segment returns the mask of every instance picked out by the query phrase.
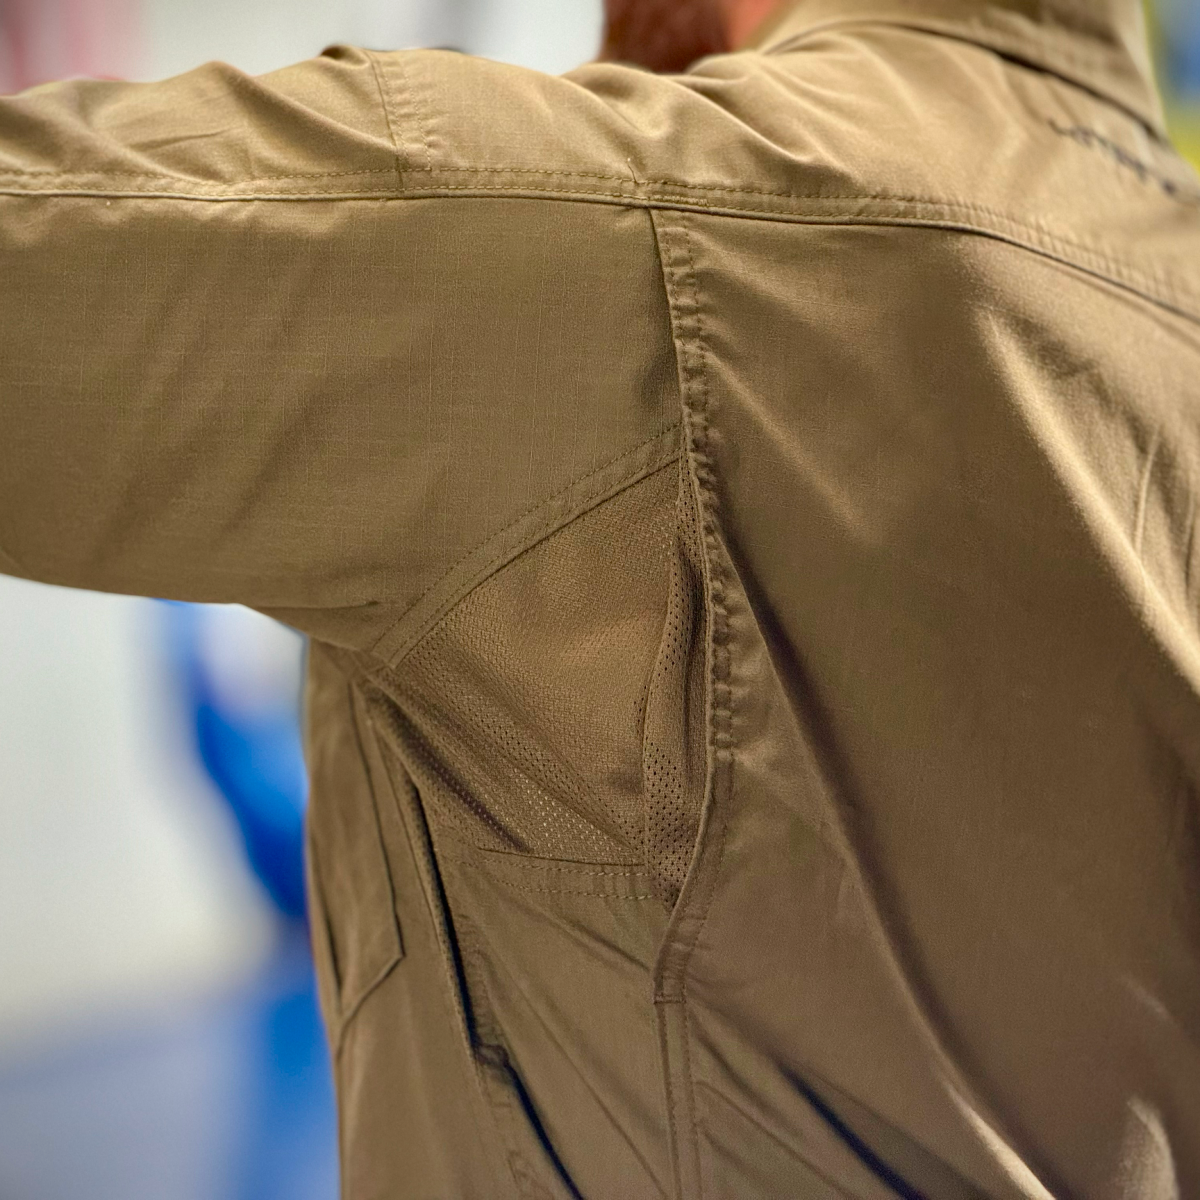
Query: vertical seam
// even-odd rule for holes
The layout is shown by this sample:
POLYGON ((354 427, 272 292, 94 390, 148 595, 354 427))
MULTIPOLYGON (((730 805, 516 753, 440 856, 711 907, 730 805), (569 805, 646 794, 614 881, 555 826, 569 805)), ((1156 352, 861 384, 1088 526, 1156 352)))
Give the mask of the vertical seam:
MULTIPOLYGON (((655 999, 660 1030, 660 1055, 666 1094, 669 1147, 676 1200, 688 1200, 683 1193, 685 1173, 682 1157, 681 1135, 687 1137, 692 1149, 696 1178, 699 1174, 693 1113, 686 1134, 681 1130, 674 1076, 678 1049, 672 1045, 671 1017, 667 1004, 676 1005, 683 1010, 686 1002, 672 1000, 660 1005, 656 994, 655 999)), ((664 246, 653 211, 648 213, 658 252, 667 303, 677 370, 680 376, 681 438, 681 469, 685 474, 687 487, 694 491, 693 472, 687 467, 693 452, 690 444, 695 436, 686 415, 690 370, 681 347, 682 336, 677 336, 675 328, 683 322, 679 307, 675 269, 665 261, 664 246)), ((692 1092, 690 1062, 681 1064, 687 1074, 689 1088, 692 1092)), ((697 834, 698 841, 703 834, 703 814, 697 834)), ((655 994, 659 990, 657 979, 651 979, 655 994)), ((683 892, 675 898, 677 912, 683 892)), ((687 1031, 685 1026, 682 1035, 686 1050, 687 1031)), ((702 518, 697 504, 697 520, 702 518)), ((672 932, 669 922, 667 936, 672 932)), ((656 963, 655 976, 660 972, 656 963)))
POLYGON ((418 169, 428 172, 432 172, 431 152, 420 105, 409 74, 403 63, 402 58, 405 52, 401 51, 397 55, 395 62, 400 84, 412 115, 413 123, 420 138, 422 151, 423 165, 418 169))
MULTIPOLYGON (((680 962, 680 1004, 683 1034, 683 1067, 689 1094, 690 1121, 688 1130, 699 1200, 703 1197, 704 1185, 700 1154, 699 1113, 697 1107, 687 990, 687 969, 696 940, 707 918, 709 907, 706 903, 699 925, 680 962)), ((687 262, 687 277, 691 285, 696 365, 700 404, 697 423, 698 431, 702 436, 696 439, 693 452, 708 465, 708 414, 711 397, 705 363, 704 337, 694 253, 686 218, 680 218, 680 225, 687 262)), ((716 689, 716 642, 718 631, 715 621, 710 632, 715 656, 710 667, 710 678, 713 683, 713 702, 710 727, 714 746, 713 802, 716 797, 716 720, 717 716, 716 689)), ((709 499, 707 483, 702 481, 698 461, 695 483, 700 493, 698 511, 704 542, 709 543, 709 516, 704 500, 709 499)), ((712 557, 709 553, 709 587, 715 613, 718 595, 712 557)), ((697 867, 703 859, 703 845, 697 846, 697 867)))
POLYGON ((670 1036, 668 1025, 669 1017, 663 1006, 654 1004, 657 1025, 659 1032, 660 1054, 663 1068, 662 1073, 665 1088, 668 1131, 668 1145, 673 1181, 673 1190, 681 1200, 682 1172, 678 1149, 678 1130, 675 1111, 675 1101, 671 1067, 670 1036))
MULTIPOLYGON (((708 672, 712 687, 712 704, 708 722, 713 746, 712 792, 709 803, 709 818, 717 820, 717 845, 713 853, 713 874, 723 855, 727 831, 721 787, 725 775, 732 770, 731 739, 731 688, 729 684, 728 615, 725 599, 725 581, 718 565, 717 497, 715 487, 715 473, 710 456, 709 419, 711 400, 698 281, 690 233, 685 218, 679 221, 687 260, 687 275, 691 284, 696 365, 693 372, 699 384, 700 407, 696 414, 696 436, 693 445, 698 516, 701 522, 712 611, 711 631, 712 659, 708 672)), ((681 994, 686 1000, 686 967, 710 913, 714 889, 710 882, 703 899, 699 922, 690 937, 679 964, 681 994)))
POLYGON ((398 188, 403 191, 404 186, 403 173, 404 163, 397 132, 397 125, 392 112, 387 90, 376 55, 370 51, 366 51, 371 65, 393 149, 398 188))
POLYGON ((687 966, 711 910, 717 871, 725 850, 727 827, 725 812, 732 763, 730 747, 731 691, 729 684, 728 623, 725 582, 718 564, 715 475, 709 454, 709 415, 711 396, 706 360, 699 287, 687 218, 681 214, 677 222, 686 264, 682 272, 690 280, 691 319, 680 304, 679 265, 667 265, 660 241, 660 259, 673 325, 677 331, 676 353, 680 371, 688 477, 701 529, 701 559, 709 618, 707 676, 706 749, 712 752, 706 764, 706 805, 701 817, 693 863, 666 936, 676 938, 677 951, 666 941, 656 972, 679 979, 678 998, 662 997, 682 1008, 683 1063, 692 1108, 688 1134, 697 1189, 703 1189, 686 983, 687 966), (686 923, 687 908, 698 891, 699 918, 689 930, 686 923), (688 408, 689 396, 699 402, 688 408))
MULTIPOLYGON (((692 322, 697 365, 690 373, 699 381, 700 406, 694 412, 695 430, 686 422, 690 450, 695 463, 695 487, 702 497, 700 509, 704 534, 704 563, 711 594, 712 616, 711 710, 708 717, 713 753, 711 789, 704 820, 717 822, 711 833, 715 846, 708 848, 708 874, 695 873, 688 881, 696 894, 695 923, 679 941, 680 950, 672 966, 679 980, 679 992, 686 1012, 688 963, 712 910, 718 872, 728 833, 728 806, 733 790, 734 746, 732 727, 731 640, 726 594, 735 578, 720 560, 719 499, 716 492, 716 474, 710 455, 709 413, 711 404, 700 303, 700 292, 686 214, 679 214, 678 223, 690 273, 694 310, 692 322)), ((937 1066, 958 1105, 967 1104, 966 1112, 1008 1150, 1013 1138, 975 1087, 971 1085, 908 986, 901 986, 901 992, 924 1037, 933 1050, 937 1066)), ((872 890, 865 884, 855 855, 848 858, 866 898, 874 931, 885 927, 872 890)), ((893 943, 884 938, 884 950, 889 970, 906 982, 893 943)), ((837 834, 843 846, 849 840, 845 828, 839 822, 837 834)), ((706 825, 701 830, 701 852, 710 833, 706 825)))

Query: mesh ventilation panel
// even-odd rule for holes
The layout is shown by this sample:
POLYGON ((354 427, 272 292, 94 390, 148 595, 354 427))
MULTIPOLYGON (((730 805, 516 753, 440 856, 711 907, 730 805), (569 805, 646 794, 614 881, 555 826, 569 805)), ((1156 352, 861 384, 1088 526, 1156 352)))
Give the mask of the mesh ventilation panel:
POLYGON ((648 697, 643 746, 645 795, 645 864, 655 875, 658 892, 668 905, 673 905, 683 884, 696 841, 705 783, 705 620, 700 552, 695 506, 684 462, 681 458, 673 534, 668 556, 667 612, 648 697))
POLYGON ((674 462, 589 511, 519 556, 475 589, 438 624, 388 676, 387 687, 396 710, 391 734, 404 740, 414 761, 420 762, 432 818, 479 846, 574 861, 644 864, 646 823, 642 754, 647 695, 659 653, 673 570, 678 468, 674 462))

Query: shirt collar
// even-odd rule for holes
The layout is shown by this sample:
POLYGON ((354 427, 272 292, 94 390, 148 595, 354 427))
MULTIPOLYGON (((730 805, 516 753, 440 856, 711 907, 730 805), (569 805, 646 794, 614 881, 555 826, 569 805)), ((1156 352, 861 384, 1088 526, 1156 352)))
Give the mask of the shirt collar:
POLYGON ((1077 84, 1129 111, 1164 141, 1167 137, 1161 100, 1155 84, 1141 0, 785 0, 741 48, 766 53, 781 51, 818 29, 853 23, 883 23, 920 29, 973 42, 1077 84))

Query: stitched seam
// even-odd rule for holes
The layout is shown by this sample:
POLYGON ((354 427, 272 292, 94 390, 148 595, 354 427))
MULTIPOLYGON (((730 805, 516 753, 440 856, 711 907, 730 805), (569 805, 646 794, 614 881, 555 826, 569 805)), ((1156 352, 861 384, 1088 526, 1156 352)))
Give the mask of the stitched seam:
MULTIPOLYGON (((383 190, 358 194, 313 192, 203 195, 192 192, 167 193, 141 189, 132 198, 149 195, 159 198, 211 202, 247 202, 262 201, 426 198, 458 192, 492 195, 522 195, 533 198, 609 203, 682 212, 700 209, 736 218, 769 218, 854 227, 902 222, 921 227, 957 229, 980 236, 990 236, 1096 274, 1111 273, 1113 282, 1132 288, 1149 301, 1167 305, 1193 321, 1200 320, 1200 293, 1179 286, 1155 272, 1144 272, 1109 257, 1095 246, 1080 243, 1035 223, 1025 221, 989 207, 963 202, 866 194, 818 196, 763 191, 759 194, 814 201, 845 200, 897 205, 896 211, 883 210, 874 213, 821 215, 780 208, 753 208, 714 205, 702 198, 635 196, 625 193, 544 188, 529 190, 507 185, 445 184, 426 188, 409 188, 401 198, 383 190), (903 210, 905 205, 992 215, 1012 227, 1012 231, 956 219, 953 215, 913 215, 903 210), (1032 235, 1027 241, 1019 237, 1020 232, 1032 235)), ((0 185, 0 195, 33 196, 100 196, 121 194, 81 188, 75 191, 7 189, 0 185)), ((712 185, 678 185, 683 191, 712 185)), ((391 174, 391 169, 371 173, 391 174)))
MULTIPOLYGON (((849 201, 896 206, 896 212, 881 211, 870 215, 878 219, 903 216, 906 206, 987 215, 1014 227, 1044 237, 1056 244, 1094 257, 1111 268, 1126 269, 1094 247, 1074 240, 1042 224, 1015 217, 999 209, 969 201, 938 199, 927 197, 869 193, 801 193, 689 183, 657 179, 646 183, 675 189, 674 197, 643 196, 611 191, 582 192, 564 188, 538 188, 537 196, 547 198, 559 197, 616 201, 636 207, 688 203, 688 198, 677 193, 705 191, 731 196, 754 195, 820 203, 849 201)), ((525 189, 511 185, 461 184, 442 184, 404 189, 405 196, 393 196, 381 190, 378 194, 393 199, 426 198, 440 194, 464 191, 487 193, 519 193, 525 189)), ((181 192, 167 194, 163 198, 242 201, 269 199, 346 199, 351 197, 321 193, 238 194, 210 195, 181 192)), ((629 184, 623 177, 517 168, 456 168, 445 173, 498 173, 598 179, 629 184)), ((168 182, 179 182, 176 177, 132 172, 95 172, 77 176, 47 171, 48 176, 61 179, 121 177, 159 179, 168 182)), ((262 176, 255 179, 320 178, 373 174, 393 174, 392 168, 346 172, 333 172, 286 176, 262 176)), ((733 211, 759 215, 795 216, 802 219, 813 216, 800 210, 779 208, 740 208, 733 211)), ((870 223, 870 217, 836 215, 832 220, 844 220, 847 224, 870 223)), ((18 196, 57 195, 62 193, 20 189, 10 193, 18 196)), ((0 179, 7 175, 35 175, 37 171, 0 171, 0 179)), ((699 207, 714 207, 701 197, 689 201, 699 207)), ((238 186, 200 183, 192 184, 196 187, 238 186)), ((1001 232, 983 227, 979 232, 990 233, 1001 232)))
MULTIPOLYGON (((557 868, 552 866, 513 864, 524 870, 542 870, 563 875, 566 879, 560 880, 551 878, 537 881, 551 883, 566 882, 573 878, 582 877, 618 879, 647 884, 651 882, 645 874, 636 870, 624 871, 577 871, 570 867, 557 868)), ((478 870, 499 882, 503 882, 515 887, 527 886, 521 883, 506 879, 504 870, 494 870, 488 862, 472 856, 469 852, 478 849, 451 836, 448 840, 458 843, 458 848, 468 850, 467 854, 443 851, 439 855, 440 859, 478 870)), ((572 888, 562 888, 561 894, 611 895, 615 898, 625 898, 624 894, 607 891, 594 891, 572 888)))
POLYGON ((366 984, 361 984, 359 993, 345 1009, 339 1013, 340 1019, 338 1032, 336 1053, 340 1055, 349 1025, 368 999, 377 991, 379 987, 403 959, 403 955, 397 950, 387 963, 381 966, 366 984))
POLYGON ((711 729, 713 744, 713 787, 709 799, 708 820, 718 822, 719 834, 716 847, 707 854, 702 843, 697 846, 695 879, 700 880, 703 866, 708 867, 699 922, 681 951, 677 963, 684 1046, 684 1064, 691 1105, 690 1138, 699 1191, 703 1189, 703 1173, 700 1167, 699 1111, 696 1103, 687 981, 688 965, 710 913, 717 872, 723 859, 727 827, 721 807, 722 741, 728 739, 730 690, 728 686, 728 620, 724 600, 724 581, 717 569, 715 469, 710 458, 709 414, 712 400, 707 365, 707 352, 698 278, 691 236, 686 221, 680 221, 692 301, 694 363, 688 372, 698 387, 700 406, 696 413, 694 453, 696 461, 695 477, 700 496, 698 511, 706 544, 712 612, 710 626, 713 654, 710 678, 713 690, 711 729))
MULTIPOLYGON (((711 678, 714 694, 712 725, 714 753, 714 786, 710 801, 710 816, 715 816, 718 808, 717 776, 721 768, 721 734, 730 728, 727 643, 728 635, 728 615, 724 603, 724 581, 716 569, 716 497, 714 483, 715 469, 711 461, 709 416, 711 404, 710 384, 706 364, 707 351, 701 308, 699 284, 690 232, 684 222, 682 228, 693 302, 696 360, 695 376, 699 386, 701 404, 697 422, 700 434, 696 448, 697 465, 696 478, 701 495, 699 510, 708 551, 713 617, 711 628, 714 656, 711 678)), ((713 890, 710 888, 698 926, 680 961, 680 990, 686 1008, 686 983, 688 962, 710 913, 713 890)), ((713 872, 722 860, 725 842, 726 824, 722 818, 720 822, 720 837, 713 862, 713 872)))
MULTIPOLYGON (((533 513, 566 495, 581 484, 604 472, 617 463, 658 440, 677 427, 676 422, 608 460, 592 471, 578 478, 550 496, 537 500, 501 529, 490 534, 461 555, 454 563, 444 570, 437 580, 404 613, 388 626, 370 647, 372 653, 401 624, 419 603, 445 579, 454 573, 459 566, 490 541, 501 538, 533 513)), ((592 497, 606 489, 600 488, 590 492, 585 492, 579 499, 578 503, 587 504, 592 497)), ((662 466, 668 465, 677 458, 673 454, 662 466)), ((487 571, 491 563, 480 570, 487 571)))
MULTIPOLYGON (((678 1188, 695 1172, 697 1180, 701 1179, 694 1087, 692 1077, 685 991, 681 985, 679 998, 666 1001, 679 1004, 683 1043, 673 1055, 669 1038, 665 1041, 667 1097, 673 1163, 678 1188), (677 1092, 672 1076, 675 1069, 684 1071, 691 1105, 690 1115, 683 1122, 677 1119, 677 1092), (680 1143, 685 1125, 692 1157, 690 1166, 685 1168, 682 1156, 684 1151, 680 1143), (676 1061, 680 1053, 684 1056, 682 1063, 676 1061)), ((670 265, 666 261, 657 227, 655 240, 660 240, 659 257, 672 320, 677 363, 680 373, 681 398, 685 411, 689 406, 689 397, 695 394, 692 386, 696 377, 696 364, 689 350, 689 334, 681 307, 678 257, 676 252, 670 265)), ((695 478, 697 488, 702 490, 698 460, 702 453, 703 415, 708 403, 707 391, 701 391, 701 413, 695 413, 692 423, 684 422, 685 436, 684 452, 690 462, 686 475, 689 488, 695 478)), ((694 260, 685 218, 681 218, 678 224, 694 286, 694 260)), ((705 831, 703 816, 697 836, 696 857, 693 866, 697 871, 704 858, 702 841, 705 831)), ((692 335, 691 346, 699 344, 698 294, 693 290, 692 320, 696 323, 697 335, 692 335)), ((707 518, 702 496, 697 499, 697 519, 702 522, 707 518)), ((708 590, 711 595, 711 565, 705 555, 708 590)), ((684 899, 682 894, 676 901, 677 909, 672 917, 679 917, 684 899)), ((670 957, 665 966, 664 974, 676 975, 670 957)), ((679 973, 685 970, 689 955, 685 952, 679 963, 679 973)), ((663 1009, 663 1021, 668 1022, 667 1010, 663 1009)), ((673 924, 673 919, 668 926, 668 938, 673 924)), ((710 627, 710 638, 716 632, 710 627)))
MULTIPOLYGON (((755 195, 798 200, 877 201, 968 209, 1020 223, 1019 219, 1002 210, 970 201, 890 193, 857 192, 851 193, 818 193, 690 182, 676 179, 642 179, 635 182, 634 187, 661 187, 681 191, 713 192, 728 195, 755 195)), ((502 174, 570 179, 588 179, 621 184, 630 188, 630 177, 607 174, 510 166, 478 167, 442 167, 439 174, 449 175, 472 174, 502 174)), ((145 178, 176 182, 186 178, 157 172, 111 171, 67 172, 44 168, 0 168, 0 176, 45 176, 67 180, 74 178, 145 178)), ((257 176, 241 181, 242 186, 262 180, 298 178, 319 178, 366 174, 391 174, 392 168, 364 168, 354 171, 320 172, 257 176)), ((238 186, 217 181, 192 181, 193 186, 238 186)), ((602 193, 621 199, 637 200, 643 198, 624 192, 602 193)), ((458 190, 471 185, 462 184, 429 185, 437 189, 458 190)), ((486 190, 494 190, 484 185, 474 185, 486 190)), ((412 189, 425 192, 429 188, 412 189)))
MULTIPOLYGON (((573 876, 586 876, 636 879, 649 881, 649 877, 645 873, 636 870, 596 871, 581 871, 569 866, 560 867, 538 864, 530 864, 515 862, 509 865, 523 870, 556 872, 573 876)), ((480 865, 478 860, 468 861, 459 859, 466 865, 480 865)))
POLYGON ((403 189, 403 160, 397 135, 396 122, 394 121, 379 63, 375 54, 367 50, 367 56, 371 66, 394 153, 395 159, 394 172, 396 176, 398 188, 403 189))
MULTIPOLYGON (((800 200, 832 200, 881 201, 966 209, 1000 217, 1018 224, 1028 224, 1002 210, 970 201, 894 193, 854 192, 808 193, 785 190, 690 182, 683 179, 637 179, 635 187, 662 187, 682 191, 712 192, 727 195, 755 195, 800 200)), ((628 189, 632 183, 629 176, 512 166, 441 167, 438 174, 504 174, 571 179, 588 179, 621 184, 628 189)), ((183 178, 159 172, 109 171, 69 172, 43 168, 0 168, 0 176, 47 176, 65 179, 118 177, 152 178, 175 182, 183 178)), ((297 178, 318 178, 364 174, 390 174, 391 168, 364 168, 359 170, 255 176, 241 183, 246 184, 261 180, 297 178)), ((636 200, 642 198, 624 193, 605 193, 618 198, 636 200)), ((218 182, 194 181, 196 186, 230 186, 218 182)), ((467 185, 446 184, 446 190, 456 190, 467 185)))
MULTIPOLYGON (((847 194, 810 194, 748 189, 730 189, 712 185, 674 184, 664 181, 664 186, 675 186, 678 191, 718 191, 729 195, 753 194, 820 203, 826 201, 856 201, 882 205, 896 205, 896 213, 889 213, 886 207, 875 217, 900 216, 907 207, 922 207, 991 216, 1011 226, 1052 240, 1059 246, 1093 255, 1107 264, 1118 268, 1121 264, 1107 257, 1099 249, 1074 240, 1040 223, 1012 216, 1002 210, 968 201, 940 200, 932 198, 869 193, 847 194)), ((615 193, 589 193, 569 192, 565 189, 543 189, 550 195, 603 195, 632 204, 655 203, 655 197, 638 197, 615 193)), ((505 185, 458 185, 449 184, 419 191, 450 191, 477 190, 483 192, 497 192, 519 190, 505 185)), ((806 216, 802 211, 775 208, 755 209, 737 210, 751 213, 806 216)), ((685 197, 663 198, 659 203, 680 202, 685 197)), ((693 202, 699 207, 712 207, 701 198, 693 202)), ((861 222, 864 218, 849 217, 848 223, 861 222)))
MULTIPOLYGON (((78 172, 65 172, 47 168, 0 168, 0 178, 8 176, 31 177, 48 177, 61 179, 114 178, 138 178, 155 179, 172 182, 186 181, 186 177, 168 175, 160 172, 144 172, 113 170, 105 170, 78 172)), ((242 185, 268 180, 295 179, 310 179, 377 174, 395 174, 394 168, 362 168, 356 170, 268 175, 258 175, 242 181, 242 185)), ((238 186, 214 181, 191 180, 193 186, 204 187, 238 186)))
MULTIPOLYGON (((581 871, 569 866, 557 866, 525 863, 518 860, 503 865, 530 871, 543 871, 559 873, 574 877, 606 877, 632 879, 649 881, 649 877, 643 872, 632 870, 597 871, 585 870, 581 871)), ((482 866, 486 869, 489 861, 451 855, 443 855, 466 866, 482 866)))
POLYGON ((557 889, 541 888, 518 884, 498 876, 488 876, 496 882, 517 891, 541 894, 564 895, 576 895, 617 900, 659 900, 654 894, 615 893, 589 891, 573 889, 557 889))
POLYGON ((445 574, 450 574, 483 544, 495 537, 500 537, 542 506, 550 503, 569 492, 579 484, 603 472, 615 463, 663 437, 665 433, 677 426, 671 425, 609 460, 585 475, 580 477, 550 496, 535 502, 507 525, 465 553, 446 570, 445 574))
POLYGON ((457 847, 464 853, 458 856, 448 855, 464 865, 480 865, 486 867, 494 861, 501 870, 511 866, 526 870, 554 871, 572 875, 603 876, 643 879, 649 882, 652 876, 632 865, 610 864, 614 869, 604 869, 598 864, 575 863, 567 861, 545 863, 533 862, 517 852, 498 851, 478 846, 459 835, 442 829, 439 837, 457 847), (589 868, 595 864, 597 869, 576 869, 580 867, 589 868))
POLYGON ((420 137, 423 157, 423 167, 413 169, 428 171, 433 170, 429 143, 420 105, 406 67, 400 57, 392 60, 396 65, 399 76, 399 83, 412 114, 414 125, 420 137))
MULTIPOLYGON (((697 461, 696 479, 701 495, 699 509, 708 556, 713 616, 711 627, 713 654, 711 677, 713 692, 712 730, 714 751, 713 788, 710 798, 709 818, 717 821, 719 832, 699 922, 679 961, 680 994, 682 998, 686 1022, 688 964, 709 916, 715 891, 715 875, 723 858, 728 827, 722 807, 719 784, 732 769, 732 690, 729 684, 729 631, 728 612, 725 602, 725 579, 717 564, 717 498, 715 486, 715 468, 711 460, 709 415, 711 404, 710 382, 707 367, 707 351, 700 299, 700 291, 690 233, 685 222, 681 224, 693 300, 696 360, 695 376, 699 384, 701 403, 697 422, 699 435, 695 449, 697 461), (723 761, 722 750, 729 752, 723 761)), ((697 865, 704 859, 701 845, 697 865)))
MULTIPOLYGON (((660 187, 683 191, 713 192, 730 195, 754 195, 801 200, 831 200, 888 201, 970 209, 1016 222, 1020 220, 1005 211, 973 201, 894 193, 855 192, 851 193, 831 192, 816 193, 753 187, 742 187, 725 184, 707 184, 676 179, 650 179, 636 179, 634 187, 660 187)), ((631 185, 629 176, 509 166, 487 167, 464 167, 442 167, 438 174, 504 174, 555 177, 565 179, 591 179, 622 184, 627 188, 631 185)), ((463 185, 445 185, 452 188, 463 185)))
MULTIPOLYGON (((1004 210, 970 201, 898 193, 838 192, 819 193, 691 182, 675 179, 639 179, 633 186, 641 188, 660 187, 685 192, 710 192, 733 196, 750 195, 809 201, 867 201, 922 205, 978 212, 997 217, 1023 227, 1045 230, 1044 226, 1013 216, 1004 210)), ((473 174, 502 174, 569 179, 590 179, 632 186, 629 176, 512 166, 441 167, 439 174, 450 175, 473 174)), ((183 177, 156 172, 110 171, 67 172, 44 168, 0 168, 0 176, 71 178, 145 178, 178 183, 183 177)), ((316 178, 393 173, 393 168, 364 168, 357 170, 255 176, 240 183, 244 186, 261 180, 316 178)), ((459 190, 475 185, 482 190, 500 190, 504 185, 441 184, 404 190, 422 192, 430 190, 459 190)), ((635 202, 654 197, 642 197, 624 191, 599 193, 635 202)), ((239 186, 216 181, 192 181, 194 187, 239 186)), ((564 189, 545 189, 553 194, 564 189)))
POLYGON ((678 1125, 676 1117, 676 1101, 672 1066, 674 1059, 671 1048, 670 1015, 668 1008, 655 1001, 655 1012, 659 1036, 659 1050, 665 1091, 670 1157, 674 1195, 673 1200, 680 1200, 683 1172, 678 1149, 678 1125))
MULTIPOLYGON (((619 900, 655 900, 659 898, 652 894, 628 893, 589 890, 581 888, 544 888, 516 882, 506 878, 501 874, 489 872, 484 868, 487 878, 514 890, 534 893, 560 895, 578 895, 619 900)), ((479 867, 480 863, 452 854, 448 854, 443 851, 439 857, 465 867, 479 867)), ((640 878, 634 874, 625 878, 640 878)))
MULTIPOLYGON (((903 223, 914 227, 949 228, 981 236, 987 236, 1106 278, 1105 270, 1114 277, 1109 281, 1134 289, 1146 299, 1172 308, 1193 321, 1200 320, 1200 292, 1182 288, 1155 272, 1148 273, 1127 267, 1123 261, 1111 259, 1096 247, 1074 241, 1052 231, 980 206, 975 206, 986 215, 991 213, 1014 227, 1016 233, 981 223, 973 225, 965 218, 911 215, 901 209, 862 215, 835 214, 827 216, 775 208, 752 209, 717 206, 700 199, 677 198, 673 200, 611 195, 607 193, 552 191, 527 192, 521 188, 446 185, 421 194, 436 195, 456 191, 496 194, 505 193, 550 198, 557 194, 573 201, 619 202, 628 207, 647 207, 682 213, 698 209, 738 219, 773 218, 803 223, 850 227, 903 223), (1022 239, 1021 232, 1032 236, 1022 239)), ((950 202, 903 200, 899 203, 925 204, 934 208, 971 207, 950 202)), ((839 199, 880 200, 872 196, 840 197, 839 199)))

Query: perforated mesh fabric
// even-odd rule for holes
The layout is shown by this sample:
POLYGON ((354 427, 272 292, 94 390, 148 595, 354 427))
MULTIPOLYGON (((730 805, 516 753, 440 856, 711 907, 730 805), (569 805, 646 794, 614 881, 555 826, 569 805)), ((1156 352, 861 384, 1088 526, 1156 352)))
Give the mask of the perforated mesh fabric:
POLYGON ((512 561, 468 595, 383 680, 393 707, 384 734, 404 742, 434 822, 485 848, 584 862, 646 864, 648 841, 659 847, 681 826, 677 815, 686 805, 678 790, 684 774, 668 765, 675 743, 667 731, 685 706, 679 690, 680 616, 691 609, 680 596, 677 539, 679 466, 674 462, 589 511, 512 561), (651 713, 653 764, 643 777, 644 724, 651 713))
POLYGON ((686 471, 686 460, 681 458, 673 535, 668 557, 669 580, 666 618, 649 692, 643 746, 646 824, 645 839, 645 865, 654 873, 662 899, 672 906, 683 884, 696 840, 705 782, 705 694, 704 681, 706 632, 700 552, 695 505, 686 471))

